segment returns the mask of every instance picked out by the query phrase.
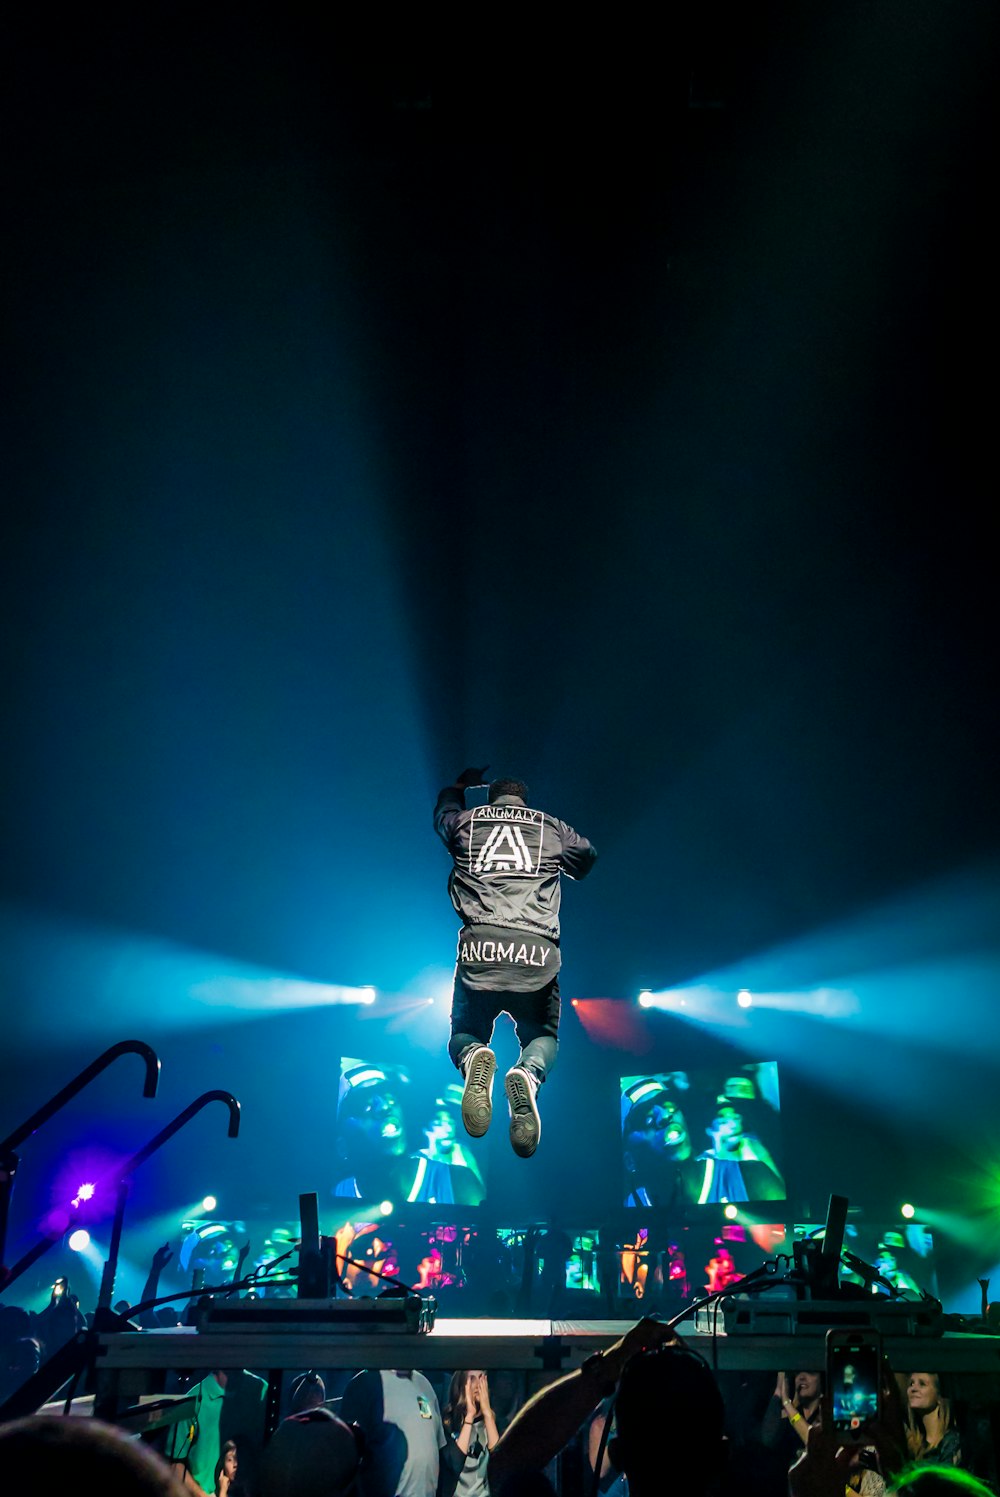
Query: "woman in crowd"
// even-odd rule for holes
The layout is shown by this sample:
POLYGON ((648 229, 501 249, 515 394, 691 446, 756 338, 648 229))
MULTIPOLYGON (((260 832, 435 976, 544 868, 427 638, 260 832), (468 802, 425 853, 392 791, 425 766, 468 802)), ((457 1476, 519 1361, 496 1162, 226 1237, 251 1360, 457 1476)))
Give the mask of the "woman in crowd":
POLYGON ((764 1418, 761 1438, 767 1448, 787 1450, 790 1460, 799 1454, 801 1446, 808 1442, 811 1429, 819 1422, 821 1411, 822 1375, 814 1371, 803 1370, 796 1372, 792 1386, 785 1372, 779 1373, 775 1390, 764 1418))
POLYGON ((950 1400, 942 1395, 939 1374, 931 1372, 915 1372, 910 1374, 906 1387, 907 1441, 908 1452, 912 1460, 923 1465, 961 1465, 961 1442, 959 1432, 953 1423, 950 1400))
POLYGON ((453 1373, 443 1417, 445 1429, 450 1437, 450 1463, 458 1475, 455 1497, 488 1497, 489 1487, 487 1474, 489 1455, 500 1437, 490 1397, 487 1375, 484 1371, 459 1371, 453 1373))

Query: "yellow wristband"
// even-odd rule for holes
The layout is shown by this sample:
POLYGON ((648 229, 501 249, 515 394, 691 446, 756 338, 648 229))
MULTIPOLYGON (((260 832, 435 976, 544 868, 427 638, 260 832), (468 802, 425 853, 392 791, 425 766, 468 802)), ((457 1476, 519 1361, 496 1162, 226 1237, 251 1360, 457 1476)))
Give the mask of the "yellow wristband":
POLYGON ((796 1413, 792 1415, 789 1421, 792 1425, 803 1418, 800 1412, 796 1412, 796 1413))

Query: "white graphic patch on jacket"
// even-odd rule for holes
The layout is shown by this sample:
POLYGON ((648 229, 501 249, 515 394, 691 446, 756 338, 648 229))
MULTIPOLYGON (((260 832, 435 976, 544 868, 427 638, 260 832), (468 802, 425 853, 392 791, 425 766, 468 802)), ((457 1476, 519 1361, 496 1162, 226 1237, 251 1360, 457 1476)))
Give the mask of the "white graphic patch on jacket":
POLYGON ((538 871, 541 853, 543 818, 541 813, 519 808, 482 807, 474 814, 470 832, 469 867, 475 874, 535 875, 538 871))

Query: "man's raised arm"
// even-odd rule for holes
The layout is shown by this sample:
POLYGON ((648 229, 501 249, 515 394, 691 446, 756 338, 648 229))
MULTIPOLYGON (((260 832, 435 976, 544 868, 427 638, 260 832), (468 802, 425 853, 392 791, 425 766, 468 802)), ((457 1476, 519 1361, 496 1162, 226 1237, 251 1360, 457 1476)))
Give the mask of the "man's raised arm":
POLYGON ((481 768, 471 767, 463 769, 452 785, 446 786, 439 792, 434 813, 434 826, 437 833, 447 844, 450 840, 451 825, 455 815, 465 809, 465 793, 467 789, 483 784, 488 765, 481 768))
POLYGON ((586 1359, 579 1368, 539 1390, 517 1412, 490 1455, 489 1474, 491 1485, 497 1486, 502 1479, 515 1472, 540 1470, 570 1442, 583 1423, 614 1390, 626 1362, 637 1352, 678 1339, 673 1328, 649 1319, 642 1319, 607 1350, 586 1359))

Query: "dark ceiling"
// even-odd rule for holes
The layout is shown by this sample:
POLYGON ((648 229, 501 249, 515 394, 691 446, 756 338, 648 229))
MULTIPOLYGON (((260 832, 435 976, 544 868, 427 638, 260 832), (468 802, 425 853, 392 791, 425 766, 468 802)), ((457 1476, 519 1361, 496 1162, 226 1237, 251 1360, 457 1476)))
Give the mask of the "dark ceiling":
MULTIPOLYGON (((54 941, 24 931, 86 928, 321 981, 403 990, 423 968, 449 966, 455 925, 429 816, 436 789, 469 762, 525 776, 537 802, 593 837, 602 857, 591 883, 566 893, 566 992, 631 1000, 639 987, 674 988, 868 921, 853 967, 791 960, 782 985, 794 989, 880 965, 880 912, 992 862, 998 850, 992 355, 997 329, 991 210, 994 16, 987 4, 897 4, 685 6, 588 30, 497 18, 464 31, 318 20, 294 7, 258 20, 224 7, 185 17, 8 22, 3 280, 7 330, 3 574, 5 980, 12 1051, 50 1046, 83 1003, 109 1042, 142 1023, 70 981, 37 979, 54 941)), ((941 954, 925 918, 893 960, 923 963, 941 954)), ((988 1012, 995 965, 967 999, 988 1012)), ((993 947, 980 912, 970 943, 993 947)))

